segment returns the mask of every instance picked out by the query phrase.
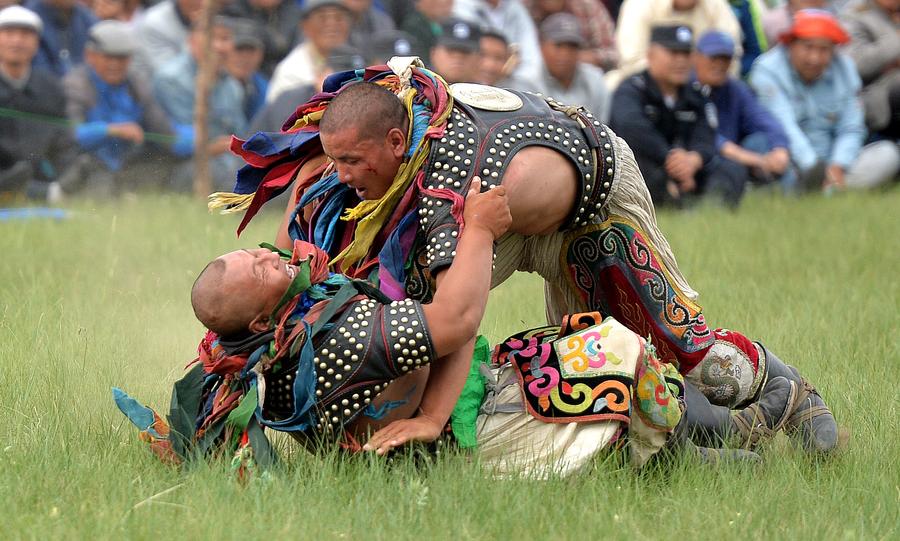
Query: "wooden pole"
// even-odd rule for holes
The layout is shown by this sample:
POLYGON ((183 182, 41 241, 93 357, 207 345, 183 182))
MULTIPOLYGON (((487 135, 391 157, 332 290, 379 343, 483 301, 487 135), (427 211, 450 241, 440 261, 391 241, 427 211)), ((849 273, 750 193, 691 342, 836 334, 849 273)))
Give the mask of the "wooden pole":
POLYGON ((216 0, 203 0, 200 17, 197 22, 201 36, 201 56, 197 59, 198 65, 195 94, 194 129, 195 142, 193 192, 196 198, 206 199, 212 190, 212 181, 209 168, 209 142, 208 123, 209 95, 216 73, 216 69, 212 44, 213 17, 215 17, 217 4, 216 0))

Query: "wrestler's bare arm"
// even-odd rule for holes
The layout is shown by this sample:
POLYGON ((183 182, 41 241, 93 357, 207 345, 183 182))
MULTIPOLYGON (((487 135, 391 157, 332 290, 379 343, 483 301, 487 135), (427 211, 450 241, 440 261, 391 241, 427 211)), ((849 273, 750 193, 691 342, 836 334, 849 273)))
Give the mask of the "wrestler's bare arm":
POLYGON ((432 363, 417 417, 393 422, 373 435, 363 448, 383 454, 392 448, 413 440, 430 441, 436 438, 447 421, 461 391, 470 368, 475 336, 483 316, 489 291, 494 240, 505 233, 511 221, 503 186, 480 194, 475 183, 468 195, 464 213, 465 227, 460 237, 456 256, 450 267, 439 276, 440 282, 432 302, 422 306, 438 360, 432 363))
POLYGON ((522 149, 512 158, 504 174, 502 184, 507 190, 512 221, 509 231, 525 235, 545 235, 558 231, 563 225, 574 209, 578 190, 578 180, 575 168, 568 159, 555 150, 538 146, 522 149))

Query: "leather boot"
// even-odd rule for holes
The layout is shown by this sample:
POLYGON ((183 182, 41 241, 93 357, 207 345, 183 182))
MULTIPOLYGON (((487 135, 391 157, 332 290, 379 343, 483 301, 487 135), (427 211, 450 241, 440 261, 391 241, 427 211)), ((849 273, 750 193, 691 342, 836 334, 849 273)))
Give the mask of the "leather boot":
POLYGON ((771 438, 787 422, 797 395, 797 384, 783 377, 772 377, 767 383, 762 390, 757 400, 744 409, 734 412, 731 419, 740 438, 741 447, 752 448, 763 438, 771 438))
POLYGON ((786 378, 797 385, 797 395, 790 409, 789 416, 784 427, 786 432, 799 439, 806 450, 810 452, 826 453, 834 450, 838 442, 838 430, 834 417, 817 390, 802 377, 795 367, 786 364, 760 344, 758 344, 765 354, 768 374, 770 378, 779 376, 786 378))

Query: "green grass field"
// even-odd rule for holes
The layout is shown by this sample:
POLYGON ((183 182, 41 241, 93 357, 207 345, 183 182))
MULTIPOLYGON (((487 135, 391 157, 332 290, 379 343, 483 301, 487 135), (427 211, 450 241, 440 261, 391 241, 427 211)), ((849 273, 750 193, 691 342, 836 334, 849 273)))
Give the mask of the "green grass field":
MULTIPOLYGON (((755 193, 735 215, 712 207, 660 218, 685 274, 700 292, 710 326, 732 327, 760 340, 817 384, 841 423, 853 433, 845 453, 817 461, 796 450, 783 435, 764 449, 764 465, 711 468, 684 459, 637 474, 613 461, 598 462, 591 472, 569 479, 540 482, 491 480, 470 457, 451 453, 420 467, 405 458, 388 465, 376 457, 309 456, 278 439, 285 464, 270 477, 240 486, 222 463, 183 472, 158 463, 113 405, 109 388, 116 386, 165 412, 171 387, 193 355, 202 330, 190 313, 189 290, 194 277, 209 259, 231 249, 273 239, 278 215, 259 217, 239 241, 235 236, 236 218, 207 215, 202 204, 185 198, 150 196, 109 205, 73 204, 73 218, 60 222, 0 223, 0 538, 28 538, 343 539, 900 539, 900 451, 898 393, 900 362, 900 191, 793 200, 755 193)), ((520 274, 494 292, 482 331, 493 340, 544 321, 539 279, 520 274)))

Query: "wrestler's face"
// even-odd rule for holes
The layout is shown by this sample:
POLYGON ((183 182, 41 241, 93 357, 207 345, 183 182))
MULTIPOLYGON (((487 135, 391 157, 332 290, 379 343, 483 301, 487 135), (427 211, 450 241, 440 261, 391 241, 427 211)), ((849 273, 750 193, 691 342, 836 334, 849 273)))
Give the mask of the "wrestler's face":
POLYGON ((251 318, 258 316, 268 317, 288 288, 298 272, 298 268, 285 262, 278 254, 267 249, 237 250, 219 257, 227 264, 222 286, 234 294, 238 303, 237 309, 242 313, 249 314, 251 318))
POLYGON ((392 183, 402 161, 406 148, 406 134, 398 128, 393 128, 383 137, 362 137, 360 130, 354 127, 347 127, 334 132, 321 132, 321 140, 325 153, 334 163, 340 182, 355 190, 359 199, 376 200, 385 195, 392 183))
POLYGON ((796 39, 789 45, 789 55, 791 63, 799 75, 805 82, 810 83, 820 78, 832 61, 835 45, 831 40, 823 38, 814 38, 812 39, 796 39))

